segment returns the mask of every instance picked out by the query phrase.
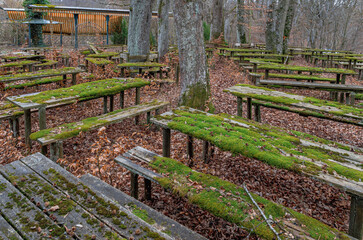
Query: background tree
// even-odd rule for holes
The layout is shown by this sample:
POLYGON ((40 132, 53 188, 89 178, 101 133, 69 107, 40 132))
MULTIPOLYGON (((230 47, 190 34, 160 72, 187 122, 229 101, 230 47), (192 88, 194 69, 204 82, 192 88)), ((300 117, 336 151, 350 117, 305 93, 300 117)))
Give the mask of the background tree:
POLYGON ((151 24, 152 10, 153 0, 147 0, 149 1, 141 0, 131 0, 130 7, 129 27, 128 42, 128 51, 131 56, 140 55, 148 55, 150 51, 150 28, 151 24))
POLYGON ((161 58, 168 52, 169 46, 169 18, 170 0, 158 0, 158 48, 159 58, 161 58))
POLYGON ((245 14, 245 9, 244 0, 237 0, 237 29, 240 43, 243 43, 241 44, 247 43, 246 31, 245 24, 245 18, 244 20, 245 14))
POLYGON ((180 70, 181 84, 180 105, 183 105, 199 109, 204 109, 207 101, 210 95, 210 89, 206 63, 206 58, 204 44, 202 20, 202 0, 196 0, 192 1, 188 0, 179 0, 173 2, 173 9, 178 39, 180 70))
POLYGON ((125 45, 127 44, 128 32, 128 24, 126 20, 121 17, 120 16, 117 20, 111 27, 112 38, 111 39, 114 45, 115 44, 121 44, 125 45))
POLYGON ((288 8, 287 13, 284 30, 283 39, 283 54, 287 54, 288 52, 288 45, 291 31, 296 10, 297 2, 297 0, 290 0, 288 8))
MULTIPOLYGON (((43 18, 46 13, 34 12, 28 7, 29 5, 38 4, 48 4, 50 3, 46 0, 24 0, 23 2, 23 6, 25 9, 26 16, 28 20, 39 19, 43 19, 43 18)), ((38 24, 30 24, 30 29, 31 37, 30 42, 31 40, 32 46, 37 47, 42 46, 44 45, 43 41, 43 37, 42 26, 44 25, 38 24)))
POLYGON ((218 39, 223 32, 224 27, 223 24, 223 0, 213 0, 213 11, 212 18, 211 31, 211 35, 210 40, 218 39))

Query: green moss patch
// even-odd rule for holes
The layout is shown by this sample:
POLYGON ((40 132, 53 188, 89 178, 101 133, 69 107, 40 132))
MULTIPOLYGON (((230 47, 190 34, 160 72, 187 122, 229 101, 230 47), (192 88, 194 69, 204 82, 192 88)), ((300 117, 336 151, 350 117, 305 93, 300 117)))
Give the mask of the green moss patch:
POLYGON ((93 58, 106 58, 113 57, 119 55, 119 53, 115 52, 104 52, 102 53, 96 54, 92 54, 88 55, 88 57, 93 58))
POLYGON ((14 79, 20 80, 30 78, 35 78, 39 77, 40 78, 49 75, 54 75, 71 74, 77 72, 79 72, 79 69, 72 67, 67 67, 63 68, 57 69, 52 69, 42 70, 35 72, 30 72, 12 75, 8 75, 1 77, 0 78, 0 82, 2 81, 7 82, 5 81, 10 81, 14 79))
POLYGON ((164 64, 153 62, 134 62, 132 63, 123 63, 118 65, 119 68, 126 67, 163 67, 167 66, 164 64))
MULTIPOLYGON (((62 81, 64 77, 60 76, 59 77, 55 77, 43 79, 41 79, 20 84, 12 84, 5 87, 5 90, 12 89, 23 89, 23 88, 36 86, 53 83, 62 81)), ((69 80, 69 78, 66 79, 69 80)))
MULTIPOLYGON (((167 158, 157 158, 149 165, 160 173, 162 173, 166 176, 157 179, 163 187, 171 190, 181 196, 188 198, 189 201, 210 212, 215 215, 255 233, 264 239, 275 239, 275 236, 265 223, 259 211, 243 188, 214 176, 197 172, 187 167, 181 163, 175 160, 167 158)), ((267 200, 252 193, 252 196, 267 216, 271 216, 279 225, 272 224, 279 234, 288 229, 285 223, 289 223, 300 227, 306 235, 315 239, 349 239, 346 235, 314 219, 267 200)), ((290 236, 283 234, 279 236, 283 239, 288 239, 290 236)))
POLYGON ((29 61, 26 61, 14 62, 1 65, 0 64, 0 68, 18 67, 22 67, 28 65, 33 65, 39 62, 35 61, 27 60, 29 61))
MULTIPOLYGON (((326 174, 326 170, 330 173, 337 172, 337 174, 355 181, 360 181, 363 177, 363 171, 349 168, 329 161, 329 158, 339 162, 345 162, 345 155, 340 153, 326 150, 322 148, 305 146, 301 142, 302 136, 277 128, 266 125, 246 121, 245 119, 225 114, 207 116, 206 114, 195 112, 191 112, 186 108, 181 110, 174 110, 175 115, 165 117, 168 122, 168 127, 199 139, 207 141, 225 151, 229 151, 235 154, 241 154, 247 157, 254 158, 273 166, 310 175, 326 174), (250 126, 249 128, 230 123, 226 119, 237 121, 250 126), (306 158, 310 159, 309 162, 306 158)), ((305 139, 309 141, 320 143, 318 139, 305 139)), ((332 142, 331 146, 339 148, 341 146, 332 142)))
POLYGON ((43 60, 42 63, 35 65, 35 67, 41 67, 52 66, 58 63, 58 61, 52 60, 43 60))
POLYGON ((64 99, 72 97, 76 97, 80 101, 97 98, 98 97, 116 94, 120 92, 131 88, 142 87, 150 84, 150 82, 143 79, 105 79, 107 80, 102 80, 85 83, 72 86, 67 88, 63 88, 54 90, 45 91, 35 95, 31 96, 27 96, 22 98, 18 98, 17 101, 25 103, 36 103, 43 104, 50 100, 54 101, 57 99, 64 99))
MULTIPOLYGON (((328 78, 317 76, 308 75, 298 74, 281 74, 269 73, 269 77, 274 78, 294 79, 299 80, 306 80, 321 81, 325 81, 334 82, 337 80, 334 78, 328 78)), ((255 74, 259 74, 262 76, 266 75, 263 73, 253 73, 255 74)))
POLYGON ((86 59, 86 60, 96 65, 102 66, 105 65, 111 64, 115 63, 113 61, 102 58, 93 58, 89 57, 87 58, 86 59))

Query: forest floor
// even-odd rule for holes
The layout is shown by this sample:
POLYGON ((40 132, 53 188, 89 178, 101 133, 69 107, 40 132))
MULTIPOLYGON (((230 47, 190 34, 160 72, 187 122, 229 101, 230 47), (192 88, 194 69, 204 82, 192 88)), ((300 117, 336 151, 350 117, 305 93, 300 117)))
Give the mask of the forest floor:
MULTIPOLYGON (((198 171, 211 174, 239 185, 245 184, 251 192, 317 219, 335 228, 347 232, 350 203, 350 197, 342 191, 302 175, 273 167, 259 161, 241 156, 234 156, 230 153, 216 149, 213 159, 206 165, 202 160, 202 141, 195 141, 195 156, 193 168, 198 171)), ((78 177, 86 173, 93 174, 115 187, 129 194, 130 184, 130 176, 127 171, 114 163, 113 158, 137 146, 141 146, 158 154, 162 154, 162 132, 154 126, 147 125, 145 117, 141 117, 142 124, 136 126, 132 118, 121 123, 108 126, 104 132, 92 131, 68 140, 64 144, 64 159, 60 159, 58 163, 78 177), (101 168, 98 169, 96 155, 99 159, 101 168)), ((173 196, 170 192, 164 191, 160 186, 154 186, 152 201, 147 201, 141 197, 141 201, 184 225, 210 239, 244 239, 249 233, 189 203, 185 199, 173 196)), ((327 139, 356 146, 363 147, 363 128, 356 126, 310 117, 303 117, 296 114, 266 108, 262 108, 262 122, 276 126, 308 133, 327 139)), ((236 98, 222 90, 238 83, 249 83, 246 77, 233 62, 215 56, 210 62, 210 73, 212 100, 216 109, 215 113, 223 113, 236 114, 236 98)), ((54 127, 61 124, 80 120, 84 118, 102 114, 102 101, 100 99, 47 111, 47 127, 54 127)), ((0 164, 6 164, 19 159, 26 155, 40 151, 40 145, 34 144, 31 150, 24 148, 24 138, 13 139, 7 122, 2 122, 0 129, 0 164)), ((164 85, 161 89, 157 84, 142 88, 141 102, 146 102, 155 99, 170 101, 172 107, 176 107, 178 102, 179 87, 174 84, 164 85)), ((187 164, 186 146, 187 140, 185 135, 172 131, 172 149, 171 157, 187 164)), ((320 98, 327 99, 329 94, 320 91, 287 89, 287 91, 320 98)), ((135 95, 134 91, 125 91, 125 106, 133 105, 135 95)), ((0 98, 10 95, 16 95, 34 91, 34 89, 13 90, 5 94, 1 93, 0 98)), ((37 91, 55 88, 56 85, 41 86, 37 91)), ((33 132, 38 129, 37 117, 34 116, 33 132)), ((359 84, 353 79, 348 77, 347 84, 359 84)), ((308 65, 304 60, 297 60, 295 64, 308 65)), ((20 137, 25 135, 22 128, 20 137)), ((89 81, 84 78, 80 81, 89 81)))

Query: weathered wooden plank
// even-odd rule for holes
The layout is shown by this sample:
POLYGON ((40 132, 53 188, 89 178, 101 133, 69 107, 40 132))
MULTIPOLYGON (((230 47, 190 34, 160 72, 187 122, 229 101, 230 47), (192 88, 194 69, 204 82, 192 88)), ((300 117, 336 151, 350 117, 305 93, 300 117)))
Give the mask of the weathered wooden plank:
POLYGON ((169 232, 169 235, 176 239, 195 239, 193 240, 206 239, 200 235, 185 227, 179 223, 169 218, 155 210, 115 188, 106 183, 99 179, 89 174, 81 176, 80 180, 86 185, 90 187, 93 191, 101 193, 133 212, 137 212, 142 211, 150 219, 150 223, 155 222, 151 225, 153 225, 164 232, 169 232))
MULTIPOLYGON (((92 124, 86 119, 82 121, 74 123, 71 128, 66 128, 69 124, 58 126, 58 127, 46 130, 44 136, 37 138, 37 141, 41 143, 42 145, 46 145, 57 141, 67 139, 74 136, 77 136, 80 131, 84 132, 93 130, 98 128, 120 122, 126 119, 139 115, 143 113, 152 111, 169 105, 169 103, 167 102, 154 101, 154 102, 137 105, 132 107, 116 111, 106 114, 97 117, 97 120, 94 120, 92 124)), ((37 136, 40 132, 36 132, 31 136, 37 136)))
POLYGON ((285 86, 303 88, 323 89, 324 90, 337 90, 346 91, 359 92, 363 92, 363 86, 353 85, 337 84, 333 84, 313 83, 308 83, 291 81, 287 81, 267 80, 260 80, 260 85, 264 85, 285 86))
POLYGON ((167 235, 163 233, 154 227, 137 217, 127 209, 114 202, 109 198, 102 194, 97 194, 84 184, 77 178, 58 165, 39 153, 37 153, 20 160, 25 164, 32 169, 58 189, 68 195, 70 199, 76 202, 89 212, 105 223, 105 225, 112 227, 118 233, 127 238, 134 237, 134 239, 152 239, 158 237, 162 237, 166 239, 173 239, 167 235))
POLYGON ((103 222, 98 219, 84 209, 76 202, 68 198, 66 194, 60 191, 50 184, 22 162, 17 161, 10 164, 5 165, 3 170, 1 171, 5 177, 11 180, 13 185, 16 185, 19 190, 29 199, 34 203, 36 203, 37 207, 48 215, 52 217, 53 221, 57 222, 68 229, 72 229, 72 233, 77 237, 81 239, 85 239, 88 237, 95 236, 98 240, 106 237, 108 232, 112 231, 107 225, 99 229, 103 222))
POLYGON ((18 240, 23 239, 13 227, 0 215, 0 239, 9 240, 18 240))
POLYGON ((11 221, 12 224, 17 230, 19 233, 21 231, 23 236, 28 239, 45 239, 50 236, 66 239, 70 239, 70 237, 66 235, 65 228, 57 225, 34 204, 28 199, 6 179, 0 174, 0 184, 1 188, 0 195, 0 208, 1 214, 11 221))

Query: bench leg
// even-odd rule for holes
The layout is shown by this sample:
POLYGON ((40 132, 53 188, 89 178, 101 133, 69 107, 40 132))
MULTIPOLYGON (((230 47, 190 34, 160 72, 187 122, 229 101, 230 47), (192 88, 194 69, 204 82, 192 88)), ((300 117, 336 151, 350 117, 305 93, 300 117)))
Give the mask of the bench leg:
POLYGON ((57 148, 57 143, 55 142, 56 143, 51 143, 50 148, 50 159, 55 162, 56 162, 58 158, 57 154, 58 155, 57 153, 59 152, 57 148))
POLYGON ((138 174, 132 173, 131 171, 131 188, 130 190, 131 196, 135 198, 136 199, 138 199, 138 174))
POLYGON ((355 92, 351 92, 349 95, 349 103, 347 104, 354 106, 355 105, 355 101, 356 93, 355 92))
POLYGON ((147 112, 147 124, 150 124, 151 114, 151 112, 147 112))
POLYGON ((351 199, 350 217, 349 222, 349 235, 350 235, 358 239, 363 239, 363 198, 352 194, 351 199))
POLYGON ((205 163, 208 163, 209 161, 209 142, 207 141, 203 141, 203 154, 202 156, 205 163))
POLYGON ((111 95, 109 100, 110 104, 110 112, 113 112, 114 110, 114 95, 111 95))
POLYGON ((42 130, 46 129, 46 109, 45 107, 41 107, 41 109, 40 107, 38 111, 39 121, 39 129, 42 130))
POLYGON ((237 116, 242 117, 243 109, 242 99, 241 97, 237 97, 237 116))
POLYGON ((19 136, 19 118, 12 118, 14 119, 9 119, 9 121, 10 127, 13 133, 13 137, 15 138, 19 136))
POLYGON ((25 111, 24 109, 25 125, 25 142, 28 147, 31 148, 31 141, 30 137, 31 131, 31 111, 30 109, 26 109, 25 111))
POLYGON ((144 196, 146 200, 151 200, 151 192, 152 188, 151 181, 148 179, 144 178, 144 185, 145 187, 144 196))
POLYGON ((188 135, 187 138, 187 154, 190 161, 189 164, 189 166, 192 166, 193 165, 194 149, 193 144, 194 140, 193 137, 188 135))
POLYGON ((124 91, 121 91, 120 94, 120 108, 123 109, 124 107, 124 98, 125 96, 124 91))
POLYGON ((72 74, 72 85, 76 85, 77 81, 77 74, 72 74))
POLYGON ((103 99, 104 99, 103 102, 103 112, 104 114, 108 113, 108 100, 107 96, 104 96, 103 99))
MULTIPOLYGON (((140 103, 140 89, 138 86, 136 89, 135 105, 139 105, 140 103)), ((139 123, 139 116, 136 116, 135 119, 135 124, 138 125, 139 123)))
POLYGON ((47 156, 48 152, 48 150, 47 145, 42 146, 44 145, 42 145, 41 150, 41 154, 44 154, 42 155, 47 156))
POLYGON ((260 106, 259 104, 255 104, 255 109, 254 107, 255 113, 255 121, 260 122, 261 122, 261 113, 260 106))
POLYGON ((170 144, 171 146, 171 130, 167 128, 163 128, 163 157, 170 157, 171 148, 170 144))
POLYGON ((247 117, 248 119, 252 119, 252 98, 248 97, 247 100, 247 117))

